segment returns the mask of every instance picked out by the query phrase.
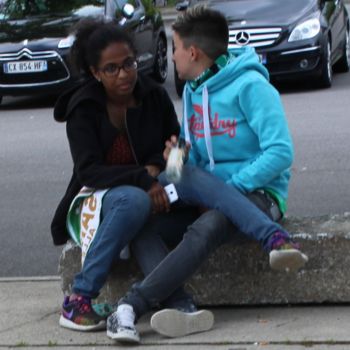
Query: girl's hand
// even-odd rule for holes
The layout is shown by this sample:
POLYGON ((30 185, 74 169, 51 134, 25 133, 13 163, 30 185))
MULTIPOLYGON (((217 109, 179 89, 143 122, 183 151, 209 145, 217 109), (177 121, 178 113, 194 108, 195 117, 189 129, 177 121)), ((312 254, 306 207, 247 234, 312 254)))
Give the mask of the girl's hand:
POLYGON ((165 212, 169 212, 170 210, 170 205, 167 194, 162 185, 161 186, 158 182, 154 182, 151 188, 148 192, 151 198, 153 207, 153 212, 156 213, 165 212))
POLYGON ((160 168, 158 166, 152 165, 146 165, 145 167, 149 175, 155 178, 159 175, 160 171, 160 168))

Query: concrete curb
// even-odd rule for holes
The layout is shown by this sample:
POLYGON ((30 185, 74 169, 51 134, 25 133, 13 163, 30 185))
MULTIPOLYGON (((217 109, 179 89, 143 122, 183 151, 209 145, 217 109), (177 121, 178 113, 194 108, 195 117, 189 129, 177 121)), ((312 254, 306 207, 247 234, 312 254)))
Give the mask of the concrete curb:
POLYGON ((43 282, 54 281, 58 281, 61 279, 60 276, 56 275, 58 276, 39 276, 19 277, 4 277, 0 278, 0 283, 5 283, 24 282, 43 282))
MULTIPOLYGON (((198 304, 215 306, 222 305, 302 304, 309 303, 339 303, 350 302, 350 291, 348 284, 350 273, 350 214, 302 218, 288 218, 282 224, 288 231, 293 233, 295 239, 301 243, 302 249, 309 257, 309 261, 305 267, 297 273, 274 272, 270 268, 267 255, 256 242, 246 241, 239 244, 228 244, 218 249, 201 267, 189 281, 187 286, 195 296, 198 304)), ((119 297, 123 296, 133 283, 142 278, 134 261, 118 261, 111 271, 109 278, 100 296, 100 301, 115 302, 119 297)), ((59 271, 62 277, 62 291, 69 294, 74 276, 80 269, 80 248, 70 241, 64 248, 61 256, 59 271)))

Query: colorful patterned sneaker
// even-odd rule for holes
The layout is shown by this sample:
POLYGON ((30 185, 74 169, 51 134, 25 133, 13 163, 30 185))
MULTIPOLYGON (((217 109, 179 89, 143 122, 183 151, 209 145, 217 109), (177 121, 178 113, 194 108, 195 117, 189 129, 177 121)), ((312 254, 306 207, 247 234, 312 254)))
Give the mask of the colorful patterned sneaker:
POLYGON ((107 336, 112 339, 119 341, 117 342, 138 344, 140 341, 140 337, 138 332, 135 327, 135 314, 131 305, 126 304, 122 304, 118 306, 117 310, 108 317, 107 322, 107 336))
POLYGON ((214 316, 210 311, 206 310, 202 310, 194 312, 188 313, 173 309, 164 309, 154 314, 151 318, 151 327, 158 333, 168 337, 181 337, 189 334, 201 332, 210 330, 213 326, 214 322, 214 316))
POLYGON ((59 322, 60 326, 74 330, 81 331, 91 331, 96 330, 105 329, 106 325, 105 319, 97 314, 92 307, 90 298, 84 297, 79 295, 77 298, 71 301, 70 300, 69 296, 65 297, 62 307, 62 310, 59 322))
POLYGON ((280 271, 284 271, 288 272, 293 271, 297 271, 307 263, 308 257, 300 251, 300 245, 292 241, 290 237, 286 234, 282 232, 276 232, 271 238, 268 244, 270 252, 269 257, 270 267, 275 270, 280 271))

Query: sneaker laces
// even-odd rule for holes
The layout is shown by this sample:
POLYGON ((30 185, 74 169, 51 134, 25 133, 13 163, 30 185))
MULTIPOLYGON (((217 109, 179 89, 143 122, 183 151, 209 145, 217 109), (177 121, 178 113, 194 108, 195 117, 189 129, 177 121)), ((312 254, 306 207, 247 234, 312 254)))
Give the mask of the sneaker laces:
POLYGON ((269 244, 270 251, 275 250, 298 249, 296 250, 300 250, 300 245, 297 243, 293 242, 289 236, 286 233, 278 231, 270 238, 268 245, 269 244))
POLYGON ((78 297, 70 302, 75 303, 81 314, 88 313, 91 311, 91 301, 89 298, 82 296, 78 296, 78 297))
POLYGON ((119 305, 116 314, 119 327, 132 329, 133 331, 135 328, 135 314, 131 305, 125 304, 119 305))

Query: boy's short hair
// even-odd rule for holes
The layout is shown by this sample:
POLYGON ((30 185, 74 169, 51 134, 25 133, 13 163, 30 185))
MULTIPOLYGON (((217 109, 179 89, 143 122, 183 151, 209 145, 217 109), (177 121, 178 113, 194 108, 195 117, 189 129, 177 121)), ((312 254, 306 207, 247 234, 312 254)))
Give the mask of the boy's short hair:
POLYGON ((194 45, 201 49, 208 57, 214 60, 221 55, 227 52, 229 36, 229 31, 227 22, 225 16, 218 11, 211 9, 204 5, 196 5, 179 16, 173 24, 172 28, 179 36, 183 42, 185 47, 187 48, 192 45, 194 45))

